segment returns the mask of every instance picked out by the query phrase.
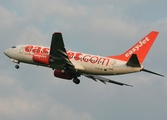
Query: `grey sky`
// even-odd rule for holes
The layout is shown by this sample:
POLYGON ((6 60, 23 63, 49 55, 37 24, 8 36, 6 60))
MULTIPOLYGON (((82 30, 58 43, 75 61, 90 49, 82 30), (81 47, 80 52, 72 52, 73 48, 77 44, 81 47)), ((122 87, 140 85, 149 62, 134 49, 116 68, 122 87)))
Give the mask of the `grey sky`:
POLYGON ((117 0, 92 0, 91 2, 88 0, 83 1, 81 0, 47 0, 47 2, 43 0, 10 0, 10 2, 6 0, 0 0, 0 12, 1 16, 0 23, 0 41, 1 45, 0 49, 1 53, 0 66, 0 119, 5 120, 31 120, 29 119, 44 120, 48 119, 51 120, 102 120, 102 119, 106 120, 110 119, 115 120, 128 120, 132 119, 139 120, 165 120, 167 117, 167 107, 166 103, 167 99, 167 85, 166 78, 162 78, 157 76, 141 72, 133 74, 117 76, 107 76, 108 78, 130 84, 134 86, 133 88, 127 87, 121 87, 116 85, 110 84, 105 85, 100 82, 95 82, 87 78, 81 77, 81 84, 76 85, 71 81, 55 78, 51 69, 29 65, 21 64, 19 71, 14 68, 15 64, 10 61, 3 53, 4 50, 16 44, 36 44, 44 46, 50 46, 51 38, 53 32, 58 31, 62 32, 66 48, 71 50, 105 56, 119 54, 123 52, 133 45, 152 30, 156 30, 160 32, 158 37, 143 64, 144 64, 146 68, 163 74, 167 77, 167 67, 166 63, 167 59, 166 55, 167 51, 166 43, 167 33, 167 17, 166 10, 167 1, 163 0, 156 1, 148 0, 117 0))

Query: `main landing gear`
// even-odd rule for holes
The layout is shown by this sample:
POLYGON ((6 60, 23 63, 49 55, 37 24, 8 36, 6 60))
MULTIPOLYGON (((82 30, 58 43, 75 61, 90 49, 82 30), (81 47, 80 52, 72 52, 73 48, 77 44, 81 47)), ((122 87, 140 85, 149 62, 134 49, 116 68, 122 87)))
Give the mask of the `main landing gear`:
POLYGON ((77 78, 81 75, 79 74, 75 74, 73 77, 73 81, 75 84, 79 84, 80 82, 81 81, 77 78))
POLYGON ((80 82, 80 80, 76 77, 80 77, 77 75, 72 73, 68 73, 65 69, 62 69, 61 72, 64 76, 68 75, 72 76, 70 77, 73 78, 73 81, 75 84, 79 84, 80 82))
MULTIPOLYGON (((73 78, 73 82, 76 84, 79 84, 80 82, 80 81, 77 77, 81 76, 80 75, 74 74, 72 74, 73 78)), ((67 65, 63 65, 63 69, 61 71, 62 74, 65 74, 67 72, 68 68, 68 66, 67 65)))
POLYGON ((73 78, 73 82, 76 84, 79 84, 80 82, 81 81, 77 78, 73 78))

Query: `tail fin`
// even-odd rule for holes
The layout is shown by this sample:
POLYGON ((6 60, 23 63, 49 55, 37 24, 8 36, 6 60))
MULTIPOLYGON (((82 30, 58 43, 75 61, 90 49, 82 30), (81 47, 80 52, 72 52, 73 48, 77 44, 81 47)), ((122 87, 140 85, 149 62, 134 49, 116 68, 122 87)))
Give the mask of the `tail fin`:
POLYGON ((138 57, 138 61, 139 59, 140 64, 142 64, 147 54, 155 40, 159 32, 155 31, 153 31, 151 32, 142 39, 128 50, 124 53, 120 55, 114 56, 108 56, 108 57, 116 59, 122 60, 127 62, 130 58, 132 55, 132 54, 136 54, 138 57))

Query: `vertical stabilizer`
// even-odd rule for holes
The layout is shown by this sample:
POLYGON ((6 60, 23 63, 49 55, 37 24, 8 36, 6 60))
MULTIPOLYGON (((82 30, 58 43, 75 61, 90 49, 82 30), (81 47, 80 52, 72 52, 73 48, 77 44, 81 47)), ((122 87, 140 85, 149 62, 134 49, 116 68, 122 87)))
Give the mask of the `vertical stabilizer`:
POLYGON ((114 56, 108 56, 108 57, 121 60, 126 61, 128 61, 132 55, 132 54, 136 54, 140 63, 141 64, 142 64, 147 54, 154 42, 159 32, 155 31, 153 31, 151 32, 138 42, 128 50, 124 53, 120 55, 114 56))

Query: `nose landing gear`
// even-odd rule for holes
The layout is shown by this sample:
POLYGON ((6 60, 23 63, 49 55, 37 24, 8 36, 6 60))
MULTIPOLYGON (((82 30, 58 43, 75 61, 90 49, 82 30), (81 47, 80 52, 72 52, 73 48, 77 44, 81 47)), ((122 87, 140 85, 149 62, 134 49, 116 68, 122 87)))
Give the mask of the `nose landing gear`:
POLYGON ((19 64, 20 62, 18 60, 12 59, 11 58, 12 62, 16 63, 15 68, 18 69, 19 69, 19 64))
POLYGON ((15 65, 15 68, 18 69, 19 69, 19 65, 15 65))

